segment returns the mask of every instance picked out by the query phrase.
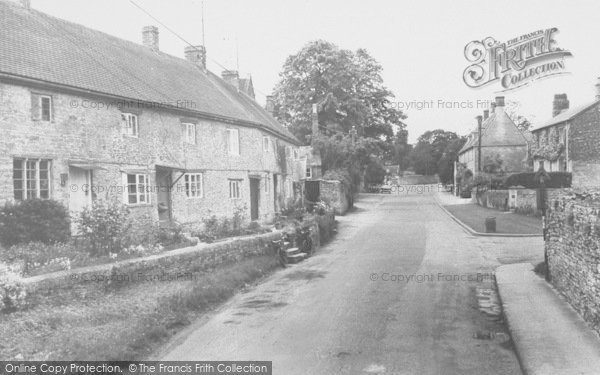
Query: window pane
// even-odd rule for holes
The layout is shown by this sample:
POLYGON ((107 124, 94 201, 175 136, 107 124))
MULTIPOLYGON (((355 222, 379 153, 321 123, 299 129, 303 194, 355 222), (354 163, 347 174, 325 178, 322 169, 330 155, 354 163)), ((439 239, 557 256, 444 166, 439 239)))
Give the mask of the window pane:
POLYGON ((41 116, 43 121, 50 121, 50 98, 48 97, 41 97, 41 116))
POLYGON ((135 184, 136 182, 136 177, 137 176, 129 174, 131 175, 127 175, 127 180, 128 184, 135 184))
POLYGON ((135 194, 129 194, 128 197, 129 198, 128 201, 129 204, 136 204, 137 202, 137 195, 135 194))

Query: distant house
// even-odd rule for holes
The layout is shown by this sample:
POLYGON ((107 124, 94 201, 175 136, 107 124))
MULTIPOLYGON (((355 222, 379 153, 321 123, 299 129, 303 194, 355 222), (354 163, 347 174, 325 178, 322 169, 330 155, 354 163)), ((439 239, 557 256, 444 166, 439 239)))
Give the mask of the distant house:
POLYGON ((237 71, 224 71, 221 78, 206 70, 206 49, 202 46, 185 47, 185 60, 159 51, 159 30, 152 25, 143 29, 143 45, 131 42, 38 12, 27 5, 0 1, 0 168, 0 202, 25 200, 35 198, 60 200, 75 213, 91 205, 94 200, 115 200, 129 206, 133 215, 141 222, 169 224, 175 221, 192 227, 209 215, 230 216, 237 209, 244 209, 251 220, 267 220, 294 194, 293 181, 299 181, 299 141, 254 100, 252 79, 240 79, 237 71))
POLYGON ((529 144, 527 138, 518 128, 505 111, 504 97, 500 96, 495 98, 491 111, 485 110, 483 116, 477 116, 477 127, 468 136, 466 142, 459 152, 458 162, 463 164, 475 174, 484 171, 485 165, 491 162, 497 162, 504 173, 518 172, 526 170, 529 144))
POLYGON ((595 100, 575 108, 569 109, 569 102, 566 94, 556 94, 553 103, 553 118, 535 127, 532 131, 534 139, 532 150, 532 155, 534 159, 534 169, 538 170, 542 164, 546 171, 563 171, 572 172, 573 176, 572 185, 581 187, 600 186, 600 79, 596 85, 597 93, 595 100))

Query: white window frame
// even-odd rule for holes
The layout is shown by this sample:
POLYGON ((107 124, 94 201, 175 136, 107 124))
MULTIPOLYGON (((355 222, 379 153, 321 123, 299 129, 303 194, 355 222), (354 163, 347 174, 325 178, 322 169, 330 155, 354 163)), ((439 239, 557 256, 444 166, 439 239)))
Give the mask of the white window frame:
POLYGON ((188 198, 204 198, 203 191, 203 173, 186 173, 184 176, 185 191, 188 198))
POLYGON ((21 201, 31 199, 51 199, 52 195, 52 178, 51 174, 52 168, 52 161, 49 159, 43 159, 13 158, 13 196, 15 200, 21 201), (14 161, 18 161, 22 163, 21 176, 21 190, 21 196, 20 198, 16 196, 16 190, 14 190, 15 177, 14 170, 14 161), (40 162, 46 162, 47 168, 42 170, 40 167, 40 162), (46 181, 47 185, 47 189, 41 189, 42 181, 46 181), (47 197, 42 197, 42 191, 47 191, 47 197), (28 166, 31 162, 35 163, 32 169, 28 166), (42 175, 45 171, 46 177, 42 179, 42 175), (27 174, 33 172, 32 178, 27 174), (29 182, 31 181, 33 186, 29 187, 29 182), (30 191, 33 195, 29 195, 30 191))
POLYGON ((267 194, 269 194, 270 190, 271 179, 269 174, 267 173, 265 177, 265 181, 264 192, 267 194))
POLYGON ((312 169, 310 167, 306 167, 305 172, 306 179, 307 178, 312 178, 312 169))
POLYGON ((135 206, 150 205, 151 201, 149 175, 142 173, 123 173, 124 193, 124 203, 130 206, 135 206), (135 182, 129 182, 129 177, 134 175, 135 182), (129 198, 135 197, 136 202, 131 202, 129 198), (133 186, 135 188, 133 192, 130 192, 130 190, 133 186))
POLYGON ((184 123, 185 129, 185 136, 184 138, 186 143, 195 145, 196 143, 196 136, 197 132, 196 125, 195 123, 184 123))
POLYGON ((263 136, 263 151, 267 153, 269 153, 271 148, 271 144, 270 137, 268 136, 263 136))
POLYGON ((240 179, 229 179, 229 199, 241 199, 241 190, 242 180, 240 179))
POLYGON ((121 128, 123 134, 130 137, 139 138, 139 119, 138 115, 131 113, 121 112, 121 124, 122 130, 121 128))
POLYGON ((39 117, 41 121, 45 121, 48 122, 52 121, 53 114, 52 111, 52 96, 48 95, 39 95, 39 106, 40 112, 39 117), (44 120, 44 107, 43 105, 44 99, 48 99, 48 118, 44 120))
POLYGON ((239 133, 239 129, 231 128, 229 128, 225 131, 227 131, 227 149, 228 155, 235 156, 239 156, 240 154, 239 133))

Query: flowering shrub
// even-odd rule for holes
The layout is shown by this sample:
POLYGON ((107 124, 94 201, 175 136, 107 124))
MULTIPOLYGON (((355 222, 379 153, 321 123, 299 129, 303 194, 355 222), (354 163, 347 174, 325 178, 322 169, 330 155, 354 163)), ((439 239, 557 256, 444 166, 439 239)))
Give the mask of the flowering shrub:
POLYGON ((82 237, 87 240, 90 245, 90 253, 94 256, 100 256, 121 251, 132 223, 129 216, 130 212, 127 206, 113 202, 95 201, 92 207, 86 208, 82 211, 76 221, 78 223, 82 237))
POLYGON ((41 242, 51 244, 55 243, 66 242, 70 237, 70 217, 67 209, 61 202, 50 200, 32 199, 13 203, 9 202, 0 208, 0 242, 6 247, 21 243, 36 242, 41 242))
POLYGON ((324 215, 328 212, 331 211, 331 207, 328 204, 328 203, 322 200, 316 202, 313 209, 316 214, 320 215, 324 215))
POLYGON ((140 245, 127 247, 121 250, 120 254, 115 254, 111 253, 110 256, 116 258, 117 256, 124 257, 141 257, 160 253, 164 251, 164 247, 160 244, 155 244, 147 246, 140 245))
POLYGON ((7 250, 0 254, 0 260, 11 265, 14 270, 19 269, 19 273, 26 275, 36 274, 41 272, 34 272, 42 269, 46 272, 50 272, 70 269, 73 261, 78 262, 83 261, 87 254, 80 252, 73 244, 58 244, 50 245, 38 242, 32 242, 27 244, 22 244, 13 246, 7 250))
POLYGON ((9 266, 3 263, 0 263, 0 313, 5 312, 9 312, 23 308, 26 304, 26 292, 22 285, 20 276, 9 266))

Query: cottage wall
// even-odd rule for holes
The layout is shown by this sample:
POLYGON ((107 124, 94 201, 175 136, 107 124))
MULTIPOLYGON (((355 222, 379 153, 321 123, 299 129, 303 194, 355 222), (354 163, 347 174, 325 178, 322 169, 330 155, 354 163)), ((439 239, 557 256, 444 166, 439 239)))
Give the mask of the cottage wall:
MULTIPOLYGON (((176 182, 171 190, 173 218, 180 223, 193 223, 210 214, 221 216, 231 215, 236 207, 245 207, 249 216, 250 196, 249 176, 260 178, 259 211, 261 219, 268 219, 275 210, 274 183, 273 174, 278 174, 278 192, 282 201, 292 194, 291 182, 294 175, 300 175, 300 168, 293 156, 293 147, 291 143, 259 129, 198 118, 189 118, 157 106, 133 103, 122 106, 123 112, 138 113, 139 127, 139 139, 121 134, 121 111, 116 100, 87 97, 8 84, 0 82, 0 203, 13 200, 13 158, 34 158, 51 159, 51 197, 68 205, 71 189, 82 189, 82 186, 73 186, 68 180, 69 164, 75 161, 98 164, 102 169, 93 170, 93 196, 98 199, 113 199, 123 201, 122 171, 141 170, 148 174, 152 186, 156 184, 156 166, 174 168, 171 177, 174 183, 182 174, 181 170, 191 170, 203 173, 204 196, 200 198, 187 198, 182 177, 176 182), (32 92, 52 95, 52 121, 32 121, 32 92), (239 129, 240 156, 227 155, 226 147, 226 132, 229 127, 239 129), (196 145, 184 143, 184 120, 197 122, 196 145), (229 199, 229 179, 241 179, 241 199, 229 199), (276 156, 277 142, 286 149, 284 169, 276 156), (271 146, 268 152, 263 151, 263 136, 270 136, 271 146)), ((153 187, 150 204, 132 207, 133 214, 154 221, 158 219, 156 186, 153 187)), ((193 109, 193 103, 187 103, 188 107, 193 109)))

